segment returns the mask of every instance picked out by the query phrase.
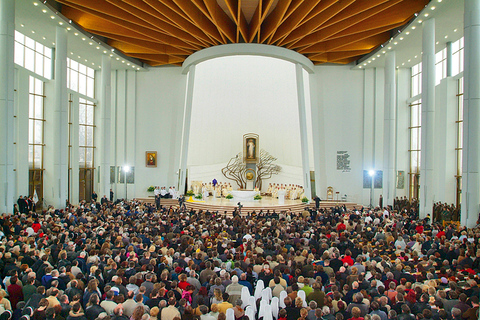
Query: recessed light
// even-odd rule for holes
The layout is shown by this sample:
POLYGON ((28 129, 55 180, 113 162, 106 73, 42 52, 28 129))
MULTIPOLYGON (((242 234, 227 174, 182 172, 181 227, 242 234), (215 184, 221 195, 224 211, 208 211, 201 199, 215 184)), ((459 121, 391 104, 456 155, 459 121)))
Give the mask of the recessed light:
POLYGON ((436 43, 438 46, 439 42, 439 41, 437 41, 436 43))
POLYGON ((110 54, 110 57, 113 57, 113 54, 110 54))
POLYGON ((388 50, 391 50, 392 48, 393 47, 388 47, 388 50))
POLYGON ((93 42, 89 42, 89 45, 93 45, 93 42))
POLYGON ((400 36, 399 40, 403 40, 405 38, 401 37, 400 36))
POLYGON ((399 42, 394 42, 394 45, 397 45, 398 43, 399 42))
POLYGON ((140 68, 137 68, 137 70, 140 70, 140 68))
POLYGON ((96 49, 99 50, 100 48, 101 47, 97 46, 96 49))
POLYGON ((418 23, 422 23, 424 21, 422 20, 418 20, 418 23))
POLYGON ((52 42, 52 45, 55 46, 55 42, 52 42))
POLYGON ((73 34, 76 36, 78 36, 78 33, 76 32, 73 34))
POLYGON ((78 56, 79 60, 81 57, 82 56, 78 56))
POLYGON ((92 64, 93 65, 94 65, 93 61, 92 64))
POLYGON ((135 68, 135 65, 132 65, 132 68, 135 68))
POLYGON ((371 62, 372 61, 368 61, 369 65, 371 62))
POLYGON ((113 48, 112 47, 111 52, 114 52, 116 50, 113 48))
POLYGON ((376 59, 377 58, 373 57, 372 60, 375 61, 376 59))
POLYGON ((119 56, 118 58, 117 56, 116 60, 120 60, 119 56))
POLYGON ((410 60, 409 58, 407 62, 411 62, 411 58, 410 60))
POLYGON ((33 29, 32 31, 33 35, 35 32, 33 29))
POLYGON ((103 53, 106 54, 107 52, 108 51, 104 50, 103 53))
POLYGON ((412 30, 415 30, 417 28, 414 26, 412 26, 412 30))
POLYGON ((382 50, 382 54, 385 54, 386 53, 385 49, 383 52, 382 50))
POLYGON ((52 16, 49 18, 54 19, 55 19, 55 16, 52 16))
POLYGON ((430 15, 427 13, 425 13, 424 16, 427 17, 430 15))
POLYGON ((377 54, 377 57, 380 57, 380 54, 377 54))
POLYGON ((99 66, 100 69, 103 67, 99 66))
POLYGON ((402 63, 402 66, 406 65, 404 64, 406 63, 402 63))
POLYGON ((408 31, 404 34, 409 35, 411 33, 408 31))
POLYGON ((446 40, 448 37, 448 35, 446 35, 445 38, 446 40))
POLYGON ((72 29, 69 27, 66 28, 68 32, 69 31, 72 29))
POLYGON ((88 62, 87 58, 86 60, 85 58, 85 62, 88 62))
POLYGON ((454 29, 454 32, 457 32, 458 29, 454 29))
POLYGON ((83 37, 82 40, 85 41, 86 39, 87 38, 83 37))
POLYGON ((429 9, 434 10, 437 8, 434 6, 433 6, 429 9))
POLYGON ((399 66, 397 66, 396 69, 399 69, 399 66))
POLYGON ((42 10, 43 13, 47 13, 47 10, 45 9, 42 10))
POLYGON ((362 65, 366 66, 368 64, 365 63, 362 65))
POLYGON ((60 20, 59 25, 63 25, 63 21, 62 23, 60 20))
POLYGON ((417 58, 418 56, 416 54, 414 58, 417 58))
POLYGON ((130 63, 127 63, 128 66, 130 66, 130 63))
POLYGON ((20 24, 22 28, 23 26, 24 28, 24 24, 20 24))
POLYGON ((38 3, 36 2, 33 3, 34 6, 38 6, 38 3))
POLYGON ((45 40, 46 40, 46 37, 43 36, 42 39, 45 40))
POLYGON ((70 52, 71 55, 73 55, 73 52, 70 52))
POLYGON ((443 1, 441 0, 436 0, 440 3, 443 1))

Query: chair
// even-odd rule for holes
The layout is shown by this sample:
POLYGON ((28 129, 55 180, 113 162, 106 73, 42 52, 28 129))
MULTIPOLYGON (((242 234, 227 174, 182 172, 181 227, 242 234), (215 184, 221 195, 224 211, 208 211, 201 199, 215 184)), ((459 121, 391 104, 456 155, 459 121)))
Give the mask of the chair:
POLYGON ((242 289, 241 293, 242 307, 243 308, 245 308, 248 304, 250 296, 250 292, 248 288, 244 286, 242 289))
POLYGON ((249 317, 250 320, 254 320, 256 319, 255 317, 255 313, 254 309, 250 306, 247 306, 245 310, 245 315, 249 317))
POLYGON ((229 308, 231 309, 227 309, 226 312, 226 320, 235 320, 235 317, 233 308, 229 308))
POLYGON ((303 301, 303 307, 307 307, 306 296, 306 295, 305 291, 301 290, 300 289, 297 293, 297 296, 301 298, 303 301))
POLYGON ((285 308, 286 306, 284 300, 287 296, 287 292, 285 291, 281 291, 280 293, 279 304, 280 308, 285 308))
POLYGON ((328 188, 327 186, 327 200, 334 200, 334 194, 333 187, 329 186, 328 188))
POLYGON ((278 319, 279 307, 279 298, 277 297, 273 297, 270 303, 270 306, 272 310, 272 314, 275 319, 278 319))
POLYGON ((263 280, 258 280, 258 281, 255 288, 254 295, 256 299, 260 299, 262 295, 262 290, 265 288, 263 280))

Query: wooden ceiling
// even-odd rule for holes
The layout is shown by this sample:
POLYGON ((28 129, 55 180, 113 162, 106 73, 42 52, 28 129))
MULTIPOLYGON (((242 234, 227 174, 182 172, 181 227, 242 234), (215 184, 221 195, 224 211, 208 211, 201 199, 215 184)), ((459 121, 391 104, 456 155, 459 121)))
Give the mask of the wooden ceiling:
POLYGON ((132 57, 137 58, 152 66, 169 65, 181 65, 187 56, 199 50, 216 45, 234 43, 257 43, 275 45, 294 50, 306 56, 315 64, 330 63, 347 64, 372 51, 391 37, 391 31, 405 24, 430 1, 428 0, 57 0, 62 6, 62 14, 71 19, 87 31, 106 38, 109 45, 132 57))

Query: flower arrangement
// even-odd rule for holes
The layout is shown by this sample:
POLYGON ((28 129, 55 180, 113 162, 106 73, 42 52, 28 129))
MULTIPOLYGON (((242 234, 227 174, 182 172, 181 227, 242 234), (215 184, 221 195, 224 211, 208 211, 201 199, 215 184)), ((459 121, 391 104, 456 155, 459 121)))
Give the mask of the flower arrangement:
POLYGON ((155 187, 154 186, 150 186, 147 188, 147 192, 154 192, 155 191, 155 187))
POLYGON ((254 196, 254 200, 261 200, 262 198, 260 194, 258 194, 254 196))
POLYGON ((195 195, 193 191, 192 190, 188 190, 185 194, 185 196, 191 197, 195 195))
POLYGON ((309 201, 310 200, 306 197, 304 197, 301 199, 302 203, 308 203, 309 201))
POLYGON ((198 193, 200 194, 195 195, 195 199, 199 200, 203 198, 202 194, 198 193))
POLYGON ((228 195, 224 198, 229 199, 233 199, 233 195, 229 194, 226 194, 228 195))

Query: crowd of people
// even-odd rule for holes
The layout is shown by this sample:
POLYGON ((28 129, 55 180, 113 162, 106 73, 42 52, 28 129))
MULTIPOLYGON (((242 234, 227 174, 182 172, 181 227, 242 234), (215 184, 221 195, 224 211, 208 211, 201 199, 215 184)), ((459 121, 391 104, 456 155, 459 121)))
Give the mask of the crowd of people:
POLYGON ((232 320, 270 320, 348 320, 443 320, 478 319, 480 254, 480 230, 430 224, 429 220, 419 220, 414 207, 398 212, 394 210, 335 207, 328 209, 307 208, 302 213, 263 211, 229 215, 206 211, 189 211, 172 207, 157 207, 134 201, 108 201, 94 205, 70 206, 64 209, 49 208, 40 213, 31 211, 10 216, 4 214, 0 220, 0 272, 2 288, 0 292, 0 320, 232 320))

